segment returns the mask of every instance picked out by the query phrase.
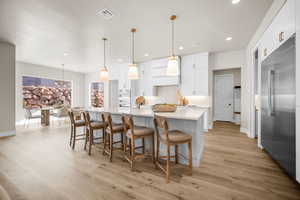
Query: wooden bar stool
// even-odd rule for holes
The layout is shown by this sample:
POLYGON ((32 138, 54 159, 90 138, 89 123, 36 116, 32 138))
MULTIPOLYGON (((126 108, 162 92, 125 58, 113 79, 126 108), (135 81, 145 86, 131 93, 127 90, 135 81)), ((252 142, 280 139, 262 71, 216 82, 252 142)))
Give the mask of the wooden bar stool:
POLYGON ((92 144, 93 146, 94 144, 94 140, 101 139, 104 143, 104 138, 106 126, 107 126, 104 120, 103 114, 102 116, 102 121, 93 121, 91 120, 89 112, 83 112, 83 114, 87 129, 86 134, 84 149, 85 151, 86 149, 87 142, 89 142, 89 149, 88 154, 91 155, 92 144), (102 137, 95 137, 94 132, 94 131, 98 130, 102 130, 102 137))
POLYGON ((153 163, 155 163, 154 141, 154 130, 151 128, 144 127, 140 126, 134 126, 134 124, 133 119, 131 115, 123 115, 122 118, 124 128, 125 138, 125 143, 124 147, 125 155, 125 159, 129 162, 131 166, 131 170, 135 169, 134 168, 134 165, 137 158, 141 158, 145 157, 145 138, 147 137, 151 137, 152 143, 152 155, 153 163), (142 146, 136 147, 136 140, 141 138, 142 142, 142 146), (129 156, 127 153, 127 142, 129 139, 129 156), (135 149, 142 149, 142 154, 138 154, 135 149))
POLYGON ((166 180, 167 184, 169 182, 170 172, 170 158, 175 158, 175 162, 177 165, 178 161, 179 155, 183 157, 187 160, 189 160, 189 164, 188 165, 192 174, 192 136, 188 134, 178 130, 169 130, 167 121, 166 119, 161 117, 155 116, 154 121, 155 128, 157 136, 156 155, 156 162, 157 167, 161 169, 166 175, 166 180), (179 144, 188 144, 188 153, 189 157, 188 159, 184 156, 178 153, 179 144), (159 156, 160 150, 160 142, 166 145, 167 156, 159 156), (165 169, 159 161, 159 158, 166 158, 167 163, 165 169), (175 147, 175 156, 171 156, 170 153, 170 149, 171 145, 175 147), (159 129, 162 129, 163 134, 160 134, 159 129))
POLYGON ((84 140, 86 136, 86 133, 77 135, 76 129, 79 127, 85 127, 85 133, 86 131, 86 124, 84 120, 77 120, 75 119, 73 111, 69 110, 71 111, 68 111, 68 113, 71 123, 71 131, 70 142, 70 146, 72 146, 72 149, 75 149, 75 142, 78 140, 84 140))
POLYGON ((107 125, 107 128, 105 129, 104 144, 103 155, 107 154, 108 155, 109 155, 110 162, 112 162, 113 152, 113 151, 117 149, 122 149, 122 151, 124 147, 123 134, 124 131, 123 124, 115 123, 112 122, 111 114, 106 112, 102 114, 104 115, 103 116, 104 120, 107 125), (117 135, 115 134, 120 134, 120 140, 118 141, 114 141, 114 135, 117 135), (115 148, 114 145, 119 143, 121 143, 121 148, 115 148))

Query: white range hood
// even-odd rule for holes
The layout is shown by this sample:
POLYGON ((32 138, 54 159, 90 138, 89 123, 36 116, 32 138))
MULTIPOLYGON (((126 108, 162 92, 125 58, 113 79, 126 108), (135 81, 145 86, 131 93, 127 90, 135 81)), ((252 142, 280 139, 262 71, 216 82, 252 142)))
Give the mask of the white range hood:
MULTIPOLYGON (((167 76, 166 74, 168 62, 168 60, 167 58, 163 58, 165 59, 154 60, 151 62, 152 72, 152 82, 153 86, 162 86, 179 85, 180 83, 180 73, 179 76, 167 76)), ((180 67, 180 58, 179 56, 179 69, 180 67)))

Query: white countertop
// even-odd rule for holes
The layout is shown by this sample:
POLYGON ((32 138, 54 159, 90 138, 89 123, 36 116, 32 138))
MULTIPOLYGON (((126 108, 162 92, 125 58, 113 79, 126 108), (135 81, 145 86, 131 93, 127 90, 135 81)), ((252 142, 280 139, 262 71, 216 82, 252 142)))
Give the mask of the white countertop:
POLYGON ((135 116, 150 117, 154 117, 154 114, 158 116, 174 119, 193 120, 199 120, 206 111, 205 109, 194 108, 190 108, 189 107, 185 108, 177 108, 176 112, 161 112, 155 113, 150 109, 143 108, 139 109, 135 108, 129 109, 131 108, 121 108, 111 109, 107 110, 103 108, 88 108, 87 111, 94 112, 109 112, 113 114, 121 114, 119 115, 125 114, 129 114, 135 116))

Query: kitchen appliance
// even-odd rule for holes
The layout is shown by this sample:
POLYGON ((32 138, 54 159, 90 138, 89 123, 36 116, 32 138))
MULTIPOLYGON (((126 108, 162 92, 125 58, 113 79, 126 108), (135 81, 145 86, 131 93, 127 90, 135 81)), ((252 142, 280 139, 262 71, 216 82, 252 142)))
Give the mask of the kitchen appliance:
POLYGON ((295 120, 295 109, 296 105, 295 88, 296 83, 295 80, 296 56, 295 39, 295 35, 285 42, 276 50, 264 60, 262 64, 261 87, 261 112, 262 116, 261 121, 261 142, 263 147, 269 154, 291 177, 295 178, 296 169, 295 158, 295 131, 296 127, 295 120))

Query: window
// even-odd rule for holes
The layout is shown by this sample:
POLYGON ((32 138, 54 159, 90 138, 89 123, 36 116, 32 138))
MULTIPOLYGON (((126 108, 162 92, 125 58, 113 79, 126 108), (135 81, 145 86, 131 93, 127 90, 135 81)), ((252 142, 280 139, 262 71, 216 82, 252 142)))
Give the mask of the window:
POLYGON ((90 97, 91 101, 89 102, 91 102, 91 106, 94 107, 103 107, 104 105, 104 84, 101 82, 95 82, 91 83, 90 97))
POLYGON ((71 106, 72 85, 71 81, 65 81, 34 77, 26 76, 22 76, 23 92, 23 107, 31 109, 34 108, 39 108, 47 106, 57 106, 64 105, 71 106))

